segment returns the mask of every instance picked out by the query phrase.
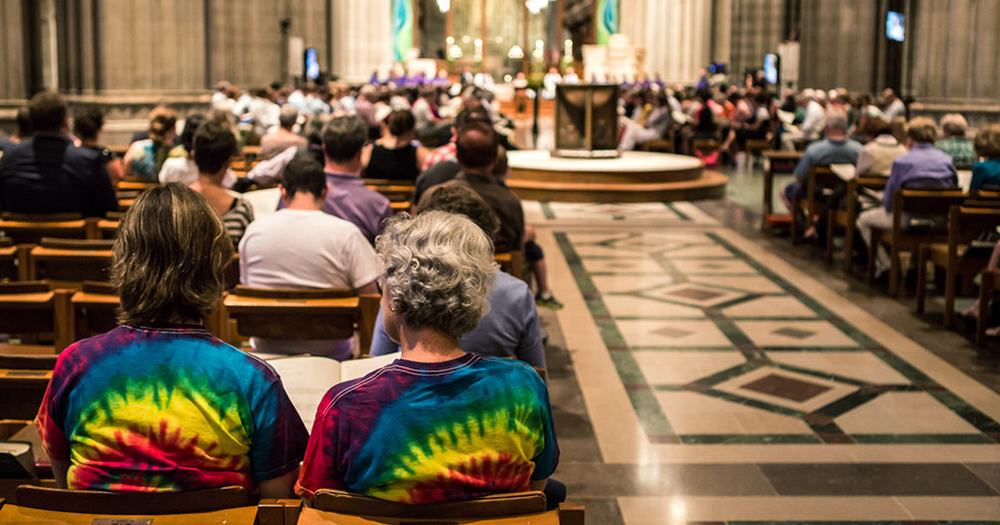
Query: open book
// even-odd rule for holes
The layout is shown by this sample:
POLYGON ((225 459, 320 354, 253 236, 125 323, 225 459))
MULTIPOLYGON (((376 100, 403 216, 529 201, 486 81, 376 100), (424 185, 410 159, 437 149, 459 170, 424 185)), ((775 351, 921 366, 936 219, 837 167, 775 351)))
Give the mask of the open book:
POLYGON ((390 364, 401 356, 399 352, 376 357, 369 357, 339 362, 331 358, 315 356, 268 356, 267 361, 277 372, 291 401, 307 428, 311 432, 317 409, 323 397, 330 388, 336 384, 365 376, 369 372, 390 364))

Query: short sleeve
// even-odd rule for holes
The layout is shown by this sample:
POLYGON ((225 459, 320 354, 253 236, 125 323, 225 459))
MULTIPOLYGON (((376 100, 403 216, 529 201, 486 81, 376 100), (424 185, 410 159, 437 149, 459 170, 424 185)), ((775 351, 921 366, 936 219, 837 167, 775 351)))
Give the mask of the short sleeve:
POLYGON ((555 471, 558 464, 560 453, 555 434, 551 407, 547 388, 539 376, 532 371, 531 375, 533 376, 532 385, 536 393, 539 404, 538 409, 541 422, 543 427, 542 432, 544 442, 541 450, 532 460, 535 466, 531 476, 531 480, 542 480, 551 476, 555 471))
POLYGON ((251 473, 255 481, 264 481, 280 477, 295 469, 303 457, 308 438, 308 434, 297 412, 289 399, 278 375, 269 369, 258 380, 266 383, 255 389, 257 399, 251 400, 251 413, 254 429, 251 441, 250 459, 251 463, 251 473))
POLYGON ((339 387, 334 387, 325 395, 318 408, 316 418, 308 441, 308 445, 295 489, 296 494, 306 499, 312 499, 316 491, 322 489, 345 489, 344 472, 340 467, 340 431, 336 409, 332 405, 332 399, 335 392, 339 392, 339 387))
POLYGON ((347 270, 351 287, 356 290, 365 285, 372 282, 379 276, 380 268, 374 250, 360 231, 355 229, 348 237, 346 249, 349 259, 347 270))
POLYGON ((70 362, 76 345, 71 345, 60 355, 45 393, 36 418, 36 423, 44 449, 50 458, 59 461, 70 461, 70 444, 66 434, 67 397, 77 380, 73 372, 76 368, 70 362))

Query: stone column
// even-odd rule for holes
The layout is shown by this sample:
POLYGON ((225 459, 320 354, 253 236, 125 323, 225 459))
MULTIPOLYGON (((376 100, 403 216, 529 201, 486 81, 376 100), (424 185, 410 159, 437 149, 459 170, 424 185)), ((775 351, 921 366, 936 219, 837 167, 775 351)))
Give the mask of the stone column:
POLYGON ((629 36, 632 45, 644 47, 646 51, 646 73, 651 77, 659 73, 665 82, 690 84, 697 81, 699 71, 711 61, 713 10, 713 2, 701 0, 621 0, 621 32, 629 36))
POLYGON ((391 0, 333 0, 332 7, 333 74, 348 82, 359 82, 368 80, 374 70, 379 70, 382 77, 387 73, 392 61, 391 0))

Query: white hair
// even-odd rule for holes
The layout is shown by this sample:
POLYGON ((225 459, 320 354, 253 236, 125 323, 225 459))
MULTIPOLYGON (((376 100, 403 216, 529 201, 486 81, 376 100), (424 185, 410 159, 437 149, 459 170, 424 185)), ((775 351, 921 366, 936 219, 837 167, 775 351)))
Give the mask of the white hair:
POLYGON ((488 296, 492 289, 498 267, 493 257, 493 245, 485 232, 465 216, 438 211, 429 211, 411 219, 405 212, 388 221, 382 234, 376 239, 376 249, 383 267, 383 279, 390 297, 390 308, 400 315, 408 326, 432 328, 457 338, 475 328, 489 310, 488 296))

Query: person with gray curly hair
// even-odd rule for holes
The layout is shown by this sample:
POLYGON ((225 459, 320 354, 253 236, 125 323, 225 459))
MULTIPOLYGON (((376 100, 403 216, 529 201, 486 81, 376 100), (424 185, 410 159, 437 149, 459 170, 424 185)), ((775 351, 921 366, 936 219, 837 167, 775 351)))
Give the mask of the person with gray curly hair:
MULTIPOLYGON (((540 369, 546 369, 546 363, 542 338, 534 297, 526 282, 506 272, 496 272, 495 285, 487 297, 491 308, 474 329, 460 336, 459 343, 463 350, 482 355, 518 359, 540 369)), ((424 213, 434 210, 466 216, 491 237, 499 230, 499 219, 487 203, 472 190, 465 186, 445 184, 433 191, 419 210, 424 213)), ((382 318, 384 314, 380 309, 375 325, 370 352, 374 356, 390 354, 400 350, 399 345, 391 340, 383 327, 382 318)))
POLYGON ((388 337, 401 345, 401 358, 359 379, 336 384, 321 401, 295 492, 310 500, 317 490, 326 488, 348 490, 383 499, 413 504, 474 499, 492 494, 545 490, 550 508, 565 499, 565 486, 548 478, 554 473, 559 457, 546 385, 529 365, 516 360, 481 356, 463 351, 457 339, 474 328, 489 308, 487 299, 497 270, 491 241, 484 231, 464 216, 430 210, 413 219, 404 214, 390 221, 375 245, 383 266, 383 324, 388 337))

